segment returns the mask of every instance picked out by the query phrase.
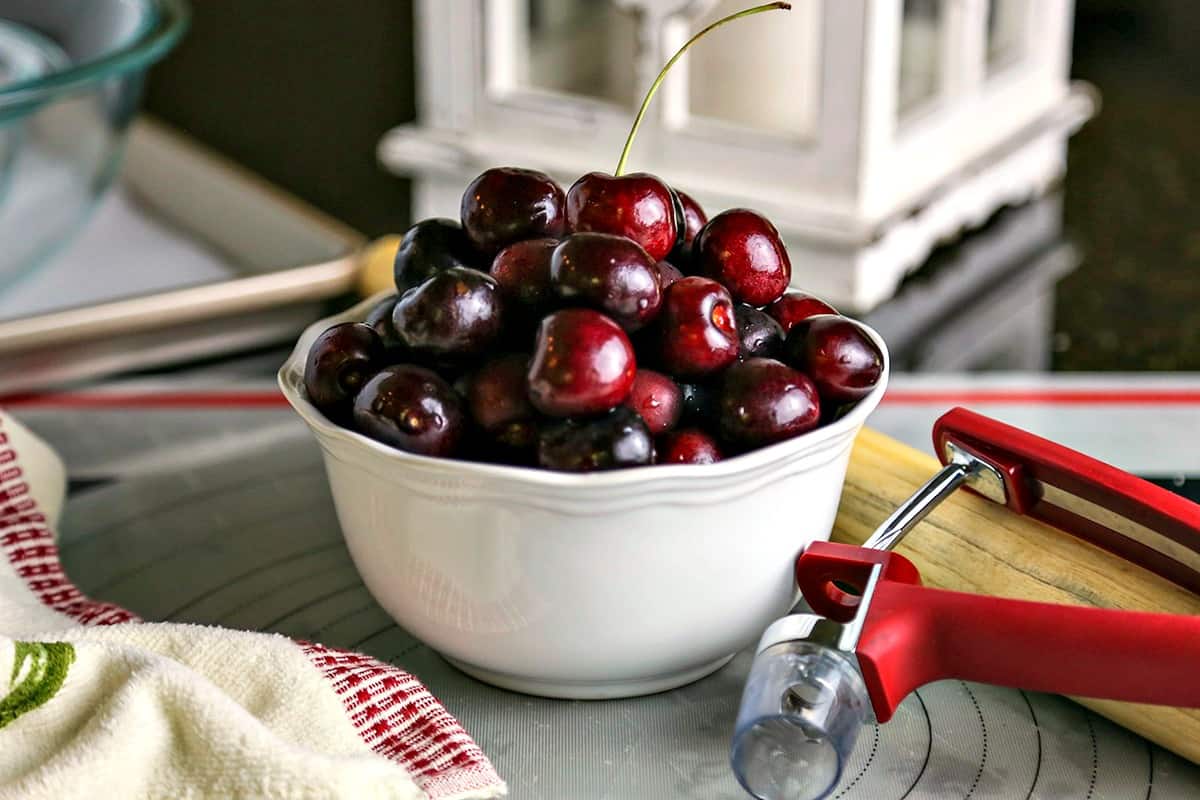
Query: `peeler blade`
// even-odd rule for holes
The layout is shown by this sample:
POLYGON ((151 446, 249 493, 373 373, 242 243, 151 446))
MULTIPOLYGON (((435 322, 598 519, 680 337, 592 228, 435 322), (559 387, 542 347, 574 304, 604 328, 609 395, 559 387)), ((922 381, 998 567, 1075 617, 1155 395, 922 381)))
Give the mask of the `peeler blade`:
POLYGON ((1110 465, 1030 433, 963 408, 954 408, 938 419, 933 430, 934 448, 943 463, 950 463, 957 451, 990 464, 1003 481, 1003 491, 996 495, 968 482, 968 489, 1114 553, 1193 592, 1200 593, 1200 506, 1164 489, 1110 465))

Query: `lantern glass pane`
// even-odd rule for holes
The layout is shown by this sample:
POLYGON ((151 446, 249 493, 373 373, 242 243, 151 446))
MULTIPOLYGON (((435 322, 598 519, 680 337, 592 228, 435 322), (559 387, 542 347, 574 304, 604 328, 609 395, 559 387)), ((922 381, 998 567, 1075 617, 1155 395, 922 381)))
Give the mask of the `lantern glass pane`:
POLYGON ((944 3, 940 0, 904 0, 901 30, 900 57, 898 76, 898 109, 901 116, 933 99, 940 89, 942 42, 942 28, 945 22, 944 3))
POLYGON ((1022 42, 1022 32, 1025 20, 1026 6, 1025 0, 989 0, 987 22, 987 67, 989 72, 1002 68, 1020 57, 1022 42))
MULTIPOLYGON (((794 0, 792 12, 787 14, 764 14, 744 19, 713 34, 713 40, 691 50, 688 55, 688 114, 776 134, 798 136, 808 133, 813 126, 820 65, 820 0, 794 0)), ((691 29, 698 30, 718 19, 753 4, 743 0, 721 0, 692 22, 691 29)))
POLYGON ((637 15, 610 2, 597 0, 526 0, 523 36, 515 54, 517 83, 522 86, 562 94, 589 97, 628 107, 634 106, 639 97, 636 81, 636 52, 638 41, 637 15))

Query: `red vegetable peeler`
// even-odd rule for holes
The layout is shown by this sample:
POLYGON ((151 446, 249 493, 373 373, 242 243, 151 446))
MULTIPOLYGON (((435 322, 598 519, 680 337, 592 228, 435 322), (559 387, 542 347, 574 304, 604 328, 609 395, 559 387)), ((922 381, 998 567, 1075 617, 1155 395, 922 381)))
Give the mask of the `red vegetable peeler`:
POLYGON ((1200 593, 1200 506, 1111 466, 987 417, 957 407, 934 423, 934 447, 945 467, 882 524, 862 547, 825 542, 812 543, 795 562, 797 583, 813 613, 795 613, 774 622, 762 636, 743 696, 731 750, 732 767, 744 788, 761 800, 796 800, 825 797, 836 785, 863 722, 887 722, 908 693, 931 681, 954 678, 1039 691, 1183 707, 1199 707, 1200 617, 1101 609, 1007 599, 923 587, 914 564, 890 551, 931 509, 960 486, 1105 548, 1192 591, 1200 593))

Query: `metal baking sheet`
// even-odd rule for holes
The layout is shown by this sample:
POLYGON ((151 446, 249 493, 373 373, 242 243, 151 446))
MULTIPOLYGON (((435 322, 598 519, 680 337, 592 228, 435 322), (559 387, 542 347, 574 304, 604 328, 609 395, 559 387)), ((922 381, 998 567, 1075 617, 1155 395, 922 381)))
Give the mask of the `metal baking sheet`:
MULTIPOLYGON (((750 654, 743 653, 715 675, 678 690, 643 698, 597 702, 554 701, 497 690, 462 675, 390 620, 362 586, 340 536, 317 446, 268 382, 237 382, 216 388, 191 382, 135 383, 55 397, 26 399, 10 410, 61 450, 75 484, 61 527, 63 562, 85 593, 130 607, 144 617, 264 629, 367 652, 416 673, 472 732, 520 800, 572 798, 739 800, 744 797, 729 771, 726 750, 750 654)), ((949 680, 928 686, 909 698, 888 725, 866 729, 836 797, 846 800, 1087 798, 1091 800, 1200 797, 1200 769, 1062 698, 949 680)), ((1110 430, 1114 417, 1142 433, 1141 437, 1091 437, 1084 447, 1126 468, 1200 476, 1200 428, 1161 423, 1200 410, 1200 376, 1116 382, 1106 378, 897 378, 872 424, 927 451, 930 419, 958 400, 1078 447, 1088 431, 1110 430)))
POLYGON ((365 241, 361 235, 160 124, 142 118, 131 130, 121 177, 85 230, 55 258, 0 296, 0 394, 36 389, 288 341, 320 314, 324 301, 353 289, 357 253, 365 241), (118 232, 105 227, 123 223, 118 232))

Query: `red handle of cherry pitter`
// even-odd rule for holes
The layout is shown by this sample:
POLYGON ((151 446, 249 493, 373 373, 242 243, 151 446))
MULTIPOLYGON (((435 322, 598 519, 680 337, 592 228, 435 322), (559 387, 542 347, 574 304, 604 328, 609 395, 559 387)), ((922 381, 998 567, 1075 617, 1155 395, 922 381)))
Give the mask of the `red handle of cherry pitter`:
POLYGON ((802 555, 797 569, 854 586, 865 586, 874 565, 884 565, 867 606, 855 651, 878 721, 888 721, 901 701, 912 691, 932 681, 953 678, 1038 691, 1182 707, 1200 707, 1200 617, 1104 609, 1008 599, 922 587, 915 567, 901 555, 833 543, 815 542, 802 555))

